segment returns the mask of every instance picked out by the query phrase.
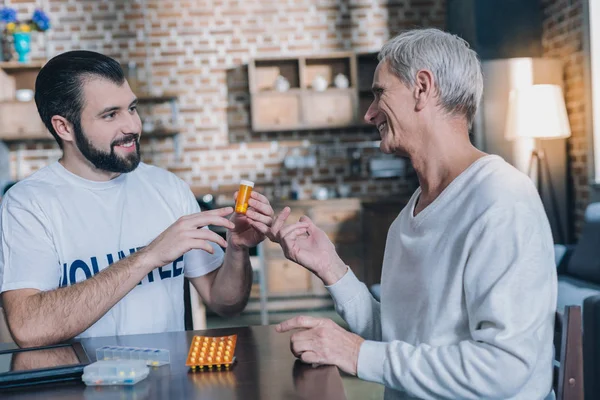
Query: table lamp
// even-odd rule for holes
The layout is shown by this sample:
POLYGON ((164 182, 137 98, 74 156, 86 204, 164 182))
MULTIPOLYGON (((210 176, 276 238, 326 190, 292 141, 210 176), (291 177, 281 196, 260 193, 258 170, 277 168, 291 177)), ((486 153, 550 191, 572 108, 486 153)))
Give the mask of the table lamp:
MULTIPOLYGON (((505 135, 506 140, 514 140, 522 138, 545 139, 564 139, 572 136, 562 90, 559 85, 543 84, 538 84, 511 90, 509 98, 505 135)), ((531 177, 532 170, 535 166, 537 173, 537 189, 541 196, 543 182, 547 182, 551 201, 551 208, 556 222, 558 233, 558 240, 564 244, 564 239, 561 220, 558 211, 556 195, 552 182, 549 165, 543 149, 537 140, 531 155, 527 175, 531 177)))

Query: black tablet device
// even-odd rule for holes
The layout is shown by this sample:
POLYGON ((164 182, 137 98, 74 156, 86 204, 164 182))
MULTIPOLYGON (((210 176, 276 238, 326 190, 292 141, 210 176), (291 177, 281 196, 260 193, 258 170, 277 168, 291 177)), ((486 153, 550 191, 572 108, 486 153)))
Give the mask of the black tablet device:
POLYGON ((84 348, 79 342, 64 344, 31 348, 0 350, 0 389, 5 388, 78 379, 82 376, 83 368, 91 362, 84 348))

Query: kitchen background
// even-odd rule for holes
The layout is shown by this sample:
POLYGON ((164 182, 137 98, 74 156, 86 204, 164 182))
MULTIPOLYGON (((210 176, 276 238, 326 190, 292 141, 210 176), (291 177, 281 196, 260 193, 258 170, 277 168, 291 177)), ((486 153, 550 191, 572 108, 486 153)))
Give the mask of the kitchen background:
MULTIPOLYGON (((123 64, 130 83, 142 101, 140 112, 144 125, 142 144, 144 161, 168 169, 187 181, 199 200, 219 206, 231 201, 241 179, 249 179, 279 207, 296 199, 346 197, 334 201, 296 202, 292 209, 308 214, 327 231, 344 258, 367 284, 378 283, 387 229, 418 184, 410 164, 396 157, 383 155, 378 148, 379 133, 360 121, 371 96, 368 90, 378 50, 388 39, 406 28, 437 27, 463 36, 479 54, 486 72, 499 60, 556 58, 558 82, 563 87, 572 135, 566 140, 554 141, 551 162, 566 242, 575 242, 582 228, 584 210, 594 196, 589 176, 591 137, 587 123, 584 36, 584 0, 143 0, 119 1, 65 0, 4 0, 0 6, 16 8, 19 20, 28 19, 38 7, 50 16, 51 29, 32 33, 32 65, 0 64, 10 74, 22 74, 27 85, 44 61, 61 52, 77 49, 95 50, 113 57, 123 64), (314 90, 314 74, 325 67, 326 73, 342 71, 350 81, 350 90, 331 86, 322 94, 336 100, 326 100, 314 90), (292 88, 284 94, 273 91, 272 66, 290 82, 292 88), (357 110, 353 116, 341 111, 349 104, 357 110), (289 110, 301 104, 300 117, 289 110)), ((25 140, 11 131, 13 125, 31 121, 36 108, 14 112, 5 101, 0 112, 0 181, 20 180, 60 157, 60 148, 51 140, 25 140)), ((332 305, 322 287, 306 271, 286 261, 279 250, 265 245, 269 302, 278 296, 304 298, 305 302, 296 301, 296 308, 315 308, 332 305)), ((486 125, 480 116, 472 134, 473 140, 502 128, 486 125)), ((489 85, 481 107, 504 119, 490 96, 496 89, 489 85)), ((500 78, 490 75, 484 77, 492 83, 500 78)), ((288 309, 283 302, 276 309, 288 309)))
MULTIPOLYGON (((464 32, 469 25, 493 26, 505 36, 504 51, 510 56, 558 57, 564 63, 564 84, 572 135, 568 142, 568 191, 572 211, 570 227, 575 234, 581 230, 583 212, 590 199, 588 180, 587 154, 590 146, 585 125, 584 60, 582 38, 583 0, 318 0, 221 0, 175 1, 4 0, 3 5, 16 8, 20 18, 28 18, 36 8, 43 8, 51 18, 52 29, 33 35, 32 51, 34 60, 45 60, 61 52, 74 49, 96 50, 114 57, 124 64, 135 63, 140 90, 156 93, 166 92, 177 94, 179 136, 153 140, 145 146, 145 161, 167 168, 186 180, 198 196, 209 193, 230 195, 242 177, 252 179, 272 198, 287 198, 295 180, 306 198, 316 186, 323 185, 335 192, 344 183, 347 196, 408 195, 416 188, 416 181, 408 165, 401 177, 373 179, 369 173, 369 159, 382 156, 376 149, 378 136, 372 128, 354 127, 258 133, 251 129, 247 65, 252 58, 316 54, 341 51, 376 52, 386 40, 403 29, 415 27, 438 27, 461 33, 484 58, 499 57, 492 51, 485 55, 485 42, 464 32), (534 46, 525 46, 528 54, 518 54, 523 41, 508 29, 523 9, 533 9, 538 13, 528 21, 533 30, 539 20, 534 46), (308 167, 282 169, 285 157, 299 154, 318 155, 308 167), (474 10, 489 9, 488 15, 474 10), (352 167, 352 154, 357 156, 352 167)), ((60 151, 52 142, 8 143, 8 149, 0 149, 0 170, 13 179, 21 179, 59 157, 60 151)), ((170 107, 158 104, 142 116, 162 120, 169 118, 170 107)))
MULTIPOLYGON (((42 60, 71 49, 86 49, 98 51, 115 58, 125 65, 135 63, 141 91, 153 93, 176 93, 179 113, 177 124, 182 131, 178 138, 152 139, 152 143, 144 143, 145 161, 169 169, 188 182, 197 196, 208 194, 231 196, 241 179, 251 179, 269 198, 286 198, 295 183, 300 187, 300 197, 309 198, 316 186, 326 186, 332 196, 343 183, 346 196, 408 196, 417 186, 410 168, 400 177, 374 179, 369 174, 369 158, 381 157, 376 140, 380 138, 373 127, 361 127, 258 133, 251 130, 247 64, 253 57, 293 56, 343 51, 376 52, 390 36, 403 29, 420 26, 445 27, 445 2, 438 0, 385 1, 306 0, 122 1, 30 1, 10 0, 5 5, 15 7, 20 15, 30 15, 36 7, 44 6, 54 25, 46 33, 34 35, 33 58, 42 60), (309 155, 309 166, 297 168, 297 155, 309 155), (286 156, 293 156, 288 160, 289 170, 283 166, 286 156), (352 154, 356 156, 351 166, 352 154)), ((15 143, 10 145, 10 166, 13 179, 23 178, 61 156, 58 147, 51 142, 43 143, 15 143)), ((142 117, 169 119, 171 114, 168 104, 140 110, 142 117)))

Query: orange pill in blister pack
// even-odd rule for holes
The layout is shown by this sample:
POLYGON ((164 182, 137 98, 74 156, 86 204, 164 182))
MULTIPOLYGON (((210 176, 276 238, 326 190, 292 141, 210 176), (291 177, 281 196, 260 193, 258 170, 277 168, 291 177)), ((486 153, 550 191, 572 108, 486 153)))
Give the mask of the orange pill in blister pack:
POLYGON ((254 186, 254 182, 245 180, 240 181, 240 187, 238 193, 235 206, 235 212, 241 214, 246 214, 248 206, 248 202, 251 196, 252 191, 254 186))
POLYGON ((225 368, 229 368, 235 361, 234 351, 237 339, 237 335, 210 337, 200 336, 193 336, 186 362, 186 365, 194 370, 198 370, 202 371, 205 367, 209 370, 225 368))

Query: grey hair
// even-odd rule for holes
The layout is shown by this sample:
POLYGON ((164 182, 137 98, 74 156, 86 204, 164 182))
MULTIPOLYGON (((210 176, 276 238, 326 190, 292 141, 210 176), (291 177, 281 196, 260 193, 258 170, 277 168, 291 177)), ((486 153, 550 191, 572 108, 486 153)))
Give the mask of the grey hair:
POLYGON ((417 72, 422 69, 431 71, 435 80, 435 88, 440 104, 444 110, 453 115, 465 115, 469 127, 471 127, 483 92, 483 80, 480 62, 476 53, 465 40, 455 35, 432 28, 405 31, 387 42, 383 47, 378 56, 379 61, 388 61, 391 69, 405 85, 411 87, 415 85, 417 72))

